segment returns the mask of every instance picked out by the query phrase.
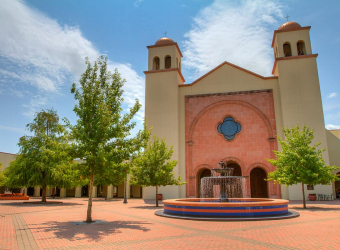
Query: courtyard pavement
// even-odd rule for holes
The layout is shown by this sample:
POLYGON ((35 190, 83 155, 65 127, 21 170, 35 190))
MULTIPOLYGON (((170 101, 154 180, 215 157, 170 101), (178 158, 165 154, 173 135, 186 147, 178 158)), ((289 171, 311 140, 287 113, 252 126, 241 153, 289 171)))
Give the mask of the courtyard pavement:
MULTIPOLYGON (((81 223, 86 219, 87 200, 83 198, 50 199, 47 201, 60 201, 64 203, 49 204, 23 203, 23 201, 0 201, 0 249, 156 249, 310 249, 340 249, 340 200, 308 202, 307 209, 302 209, 301 201, 290 202, 290 209, 300 212, 300 217, 291 219, 267 221, 212 222, 173 219, 155 216, 154 212, 162 207, 156 208, 152 202, 146 202, 140 199, 128 199, 128 203, 124 205, 122 199, 103 200, 95 197, 93 204, 93 219, 97 223, 87 224, 81 223)), ((39 201, 41 198, 30 198, 30 202, 39 201)))

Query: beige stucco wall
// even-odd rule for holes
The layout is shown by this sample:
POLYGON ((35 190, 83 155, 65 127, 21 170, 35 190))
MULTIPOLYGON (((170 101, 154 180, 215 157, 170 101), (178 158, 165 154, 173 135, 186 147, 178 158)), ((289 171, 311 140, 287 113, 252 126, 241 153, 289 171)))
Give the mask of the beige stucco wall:
MULTIPOLYGON (((279 61, 277 65, 279 73, 279 85, 281 96, 283 127, 292 127, 298 125, 302 126, 306 125, 315 131, 314 136, 314 143, 321 142, 321 145, 327 149, 327 145, 326 132, 325 128, 320 89, 316 61, 316 57, 311 57, 309 58, 302 58, 285 60, 279 61)), ((329 162, 328 153, 324 152, 323 156, 327 165, 329 162)))
POLYGON ((15 160, 16 156, 15 154, 6 153, 2 152, 0 152, 0 163, 2 163, 2 169, 4 169, 9 166, 10 162, 14 160, 15 160))
POLYGON ((332 133, 334 135, 338 138, 340 139, 340 129, 336 129, 338 130, 328 130, 328 132, 332 133))
MULTIPOLYGON (((336 165, 334 166, 340 167, 340 130, 331 130, 333 131, 326 130, 327 140, 328 144, 329 162, 330 165, 336 165)), ((340 170, 335 170, 334 173, 340 172, 340 170)))

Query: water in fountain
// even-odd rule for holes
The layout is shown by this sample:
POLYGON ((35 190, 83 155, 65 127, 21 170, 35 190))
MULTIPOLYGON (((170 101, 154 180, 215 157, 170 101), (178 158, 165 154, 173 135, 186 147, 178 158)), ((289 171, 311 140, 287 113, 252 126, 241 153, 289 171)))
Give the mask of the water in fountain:
POLYGON ((227 168, 227 163, 222 161, 217 164, 221 167, 212 169, 212 177, 203 177, 201 180, 201 198, 214 198, 214 186, 219 186, 220 192, 220 202, 228 202, 228 198, 243 198, 242 188, 242 184, 243 176, 232 176, 234 168, 227 168))

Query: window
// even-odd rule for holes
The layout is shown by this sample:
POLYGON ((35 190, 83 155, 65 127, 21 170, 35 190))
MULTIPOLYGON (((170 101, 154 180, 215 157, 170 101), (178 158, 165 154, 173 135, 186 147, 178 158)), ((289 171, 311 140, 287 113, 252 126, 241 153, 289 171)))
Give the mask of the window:
POLYGON ((291 49, 291 47, 289 43, 287 42, 283 44, 283 48, 284 54, 285 57, 292 56, 291 49))
POLYGON ((159 70, 160 66, 160 59, 157 57, 155 57, 153 61, 153 70, 159 70))
POLYGON ((298 55, 304 55, 306 54, 305 47, 305 43, 302 41, 298 41, 297 43, 297 47, 298 55))
POLYGON ((171 68, 171 57, 170 56, 166 56, 165 59, 165 69, 167 69, 171 68))

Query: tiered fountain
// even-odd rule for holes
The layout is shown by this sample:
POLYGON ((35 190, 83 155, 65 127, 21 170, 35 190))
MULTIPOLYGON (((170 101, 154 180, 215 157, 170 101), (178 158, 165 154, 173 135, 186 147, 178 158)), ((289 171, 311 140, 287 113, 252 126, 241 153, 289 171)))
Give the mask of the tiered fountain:
POLYGON ((212 169, 212 177, 205 177, 201 179, 201 198, 173 199, 163 201, 165 211, 161 210, 155 212, 156 215, 174 218, 201 220, 259 220, 282 219, 296 217, 300 214, 288 210, 288 200, 276 199, 254 198, 243 198, 243 194, 242 189, 244 177, 240 176, 232 176, 233 168, 227 168, 227 162, 222 161, 217 164, 221 167, 212 169), (218 190, 219 190, 219 198, 213 198, 218 190))
POLYGON ((232 168, 227 168, 227 163, 223 161, 219 162, 220 168, 212 168, 212 177, 205 177, 201 179, 201 198, 211 198, 215 196, 214 193, 219 186, 220 197, 219 202, 229 202, 228 198, 243 198, 242 187, 242 181, 244 177, 238 176, 232 176, 234 169, 232 168))

